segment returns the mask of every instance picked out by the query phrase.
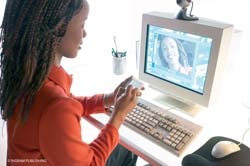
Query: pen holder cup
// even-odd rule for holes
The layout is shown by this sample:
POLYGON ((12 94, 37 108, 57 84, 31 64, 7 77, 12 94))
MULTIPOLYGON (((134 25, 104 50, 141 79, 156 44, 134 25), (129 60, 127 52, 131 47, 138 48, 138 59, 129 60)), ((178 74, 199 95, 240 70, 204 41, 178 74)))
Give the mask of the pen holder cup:
POLYGON ((118 56, 114 56, 112 57, 113 59, 112 65, 113 67, 113 73, 117 75, 120 75, 125 73, 126 71, 126 56, 120 56, 118 52, 118 56))

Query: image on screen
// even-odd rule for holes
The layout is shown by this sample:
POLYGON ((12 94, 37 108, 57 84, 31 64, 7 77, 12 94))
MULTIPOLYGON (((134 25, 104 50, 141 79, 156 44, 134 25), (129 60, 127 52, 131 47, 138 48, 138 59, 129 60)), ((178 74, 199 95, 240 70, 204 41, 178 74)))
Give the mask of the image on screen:
POLYGON ((144 72, 158 78, 201 94, 203 94, 210 54, 212 43, 212 39, 207 37, 195 35, 183 32, 173 30, 151 25, 148 25, 147 30, 146 58, 145 63, 145 67, 144 72))

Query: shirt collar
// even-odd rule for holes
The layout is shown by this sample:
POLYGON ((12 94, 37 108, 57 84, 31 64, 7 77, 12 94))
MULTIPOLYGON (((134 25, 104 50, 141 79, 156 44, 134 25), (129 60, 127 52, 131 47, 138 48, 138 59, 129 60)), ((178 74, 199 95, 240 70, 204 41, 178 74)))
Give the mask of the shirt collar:
POLYGON ((48 79, 52 81, 64 89, 65 93, 69 95, 70 94, 70 90, 72 83, 72 76, 67 73, 60 65, 60 67, 53 65, 51 68, 50 73, 49 71, 48 79))

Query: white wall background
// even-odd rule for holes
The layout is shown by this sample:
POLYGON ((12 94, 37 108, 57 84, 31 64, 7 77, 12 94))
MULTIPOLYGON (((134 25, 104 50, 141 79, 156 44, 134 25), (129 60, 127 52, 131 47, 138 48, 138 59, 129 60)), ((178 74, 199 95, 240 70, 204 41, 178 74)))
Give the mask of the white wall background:
MULTIPOLYGON (((83 49, 79 52, 79 56, 74 60, 67 60, 63 63, 67 66, 90 65, 95 64, 97 58, 111 58, 110 54, 112 46, 114 48, 113 39, 113 35, 116 35, 119 48, 128 51, 128 58, 130 58, 130 63, 135 63, 135 44, 136 40, 140 40, 141 30, 141 21, 142 13, 152 11, 158 11, 176 13, 179 11, 180 7, 176 4, 176 0, 104 0, 106 1, 98 0, 88 0, 90 5, 90 13, 86 24, 87 36, 84 40, 83 49)), ((235 28, 243 31, 243 36, 241 42, 240 48, 245 54, 248 46, 247 39, 250 39, 250 23, 246 20, 249 20, 247 12, 250 5, 250 1, 246 0, 231 1, 225 0, 193 0, 194 2, 193 14, 199 17, 203 17, 233 24, 235 28)), ((0 0, 0 21, 2 21, 2 17, 6 0, 0 0)), ((242 64, 247 62, 246 58, 250 57, 244 54, 244 57, 239 57, 238 60, 243 59, 242 64)))
MULTIPOLYGON (((177 13, 180 8, 176 4, 175 0, 89 0, 90 8, 90 12, 86 27, 88 35, 84 42, 83 49, 79 52, 79 56, 73 60, 68 60, 63 62, 68 68, 83 65, 98 65, 99 61, 97 63, 96 59, 111 58, 111 48, 114 47, 113 40, 113 35, 117 35, 117 40, 120 50, 128 50, 128 59, 130 59, 130 63, 135 63, 135 44, 136 40, 140 40, 141 30, 141 19, 142 13, 152 11, 163 11, 177 13)), ((242 75, 242 84, 247 84, 249 79, 245 77, 249 71, 249 62, 248 41, 250 38, 250 28, 248 14, 250 4, 250 0, 239 0, 235 1, 223 0, 194 0, 194 5, 193 14, 200 17, 204 17, 233 24, 234 24, 235 28, 243 31, 243 35, 240 43, 239 51, 232 55, 232 59, 240 65, 230 64, 238 73, 238 75, 242 75)), ((0 165, 5 165, 4 161, 6 156, 6 145, 2 142, 6 142, 6 134, 5 129, 2 135, 2 121, 0 121, 0 165)), ((2 17, 6 0, 0 0, 0 22, 2 22, 2 17)))
MULTIPOLYGON (((103 1, 97 0, 89 0, 90 8, 90 14, 87 23, 88 38, 85 40, 91 42, 91 45, 95 45, 100 49, 111 49, 107 47, 107 43, 103 44, 101 38, 103 38, 113 46, 112 39, 112 35, 117 35, 118 40, 121 48, 123 45, 128 46, 129 42, 133 47, 136 40, 140 39, 141 25, 141 17, 143 12, 154 11, 164 11, 168 12, 177 13, 180 8, 176 4, 175 0, 107 0, 103 1), (93 43, 90 41, 94 41, 93 43)), ((200 17, 204 17, 230 23, 235 25, 235 27, 244 31, 248 30, 250 27, 248 26, 246 13, 247 9, 250 4, 249 0, 238 0, 237 3, 233 3, 233 1, 219 0, 221 1, 211 0, 194 0, 194 5, 193 14, 200 17)))
MULTIPOLYGON (((84 41, 83 49, 80 51, 79 56, 75 59, 73 63, 68 61, 64 62, 65 64, 70 65, 81 63, 81 64, 92 65, 98 63, 95 59, 111 59, 111 48, 114 47, 113 40, 113 35, 116 35, 119 49, 128 51, 128 62, 133 66, 135 62, 135 42, 141 38, 141 23, 142 13, 152 11, 158 11, 176 13, 179 11, 180 7, 176 4, 176 0, 107 0, 103 1, 97 0, 89 0, 90 8, 90 13, 86 25, 87 33, 88 33, 87 37, 84 41)), ((194 0, 193 14, 200 17, 203 17, 233 24, 236 29, 243 31, 243 35, 241 39, 241 44, 236 48, 241 50, 242 54, 238 51, 231 58, 235 64, 231 67, 236 67, 236 58, 238 63, 241 63, 241 66, 248 66, 249 56, 247 53, 248 41, 250 38, 250 23, 246 20, 249 20, 247 12, 250 5, 250 1, 246 0, 231 1, 225 0, 194 0)), ((246 73, 242 74, 243 77, 246 73)))

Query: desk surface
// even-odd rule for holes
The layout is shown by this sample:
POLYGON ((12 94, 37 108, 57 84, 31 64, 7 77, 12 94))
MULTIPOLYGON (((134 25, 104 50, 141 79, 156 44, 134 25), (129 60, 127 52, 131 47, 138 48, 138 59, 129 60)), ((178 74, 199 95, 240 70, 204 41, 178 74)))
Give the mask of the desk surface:
MULTIPOLYGON (((181 165, 182 158, 187 154, 191 153, 196 150, 206 142, 210 138, 214 136, 225 136, 236 140, 241 141, 243 134, 248 127, 248 117, 250 116, 250 112, 242 103, 242 98, 237 96, 238 92, 237 89, 231 88, 235 86, 235 79, 225 78, 226 86, 222 86, 217 102, 209 108, 205 108, 194 115, 179 111, 172 111, 176 114, 184 118, 199 124, 202 126, 202 130, 188 146, 182 155, 178 157, 137 133, 125 126, 122 126, 119 130, 121 138, 120 142, 129 149, 134 152, 142 158, 154 165, 165 165, 174 166, 181 165)), ((112 73, 111 60, 110 58, 110 62, 103 63, 103 61, 97 62, 92 66, 81 66, 72 68, 68 68, 70 73, 74 73, 73 77, 74 79, 72 90, 76 95, 91 95, 97 93, 110 92, 124 79, 132 74, 137 75, 129 67, 125 75, 115 75, 112 73)), ((102 114, 98 114, 86 119, 92 124, 99 128, 108 121, 109 116, 102 114)), ((143 93, 142 97, 148 100, 152 97, 152 90, 147 88, 143 93)), ((246 136, 243 143, 250 147, 250 136, 246 136)), ((164 105, 156 101, 152 100, 153 103, 163 107, 164 109, 164 105)), ((229 73, 230 76, 233 73, 229 73)), ((84 133, 85 136, 88 133, 84 133)))

